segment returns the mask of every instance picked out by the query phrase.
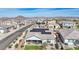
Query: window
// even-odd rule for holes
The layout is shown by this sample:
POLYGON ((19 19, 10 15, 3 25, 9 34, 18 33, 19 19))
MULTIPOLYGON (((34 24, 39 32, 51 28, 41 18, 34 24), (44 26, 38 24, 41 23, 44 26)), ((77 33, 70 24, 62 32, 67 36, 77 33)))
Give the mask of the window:
POLYGON ((75 40, 75 43, 78 44, 79 44, 79 40, 75 40))
POLYGON ((67 41, 72 43, 73 41, 74 40, 70 39, 67 41))

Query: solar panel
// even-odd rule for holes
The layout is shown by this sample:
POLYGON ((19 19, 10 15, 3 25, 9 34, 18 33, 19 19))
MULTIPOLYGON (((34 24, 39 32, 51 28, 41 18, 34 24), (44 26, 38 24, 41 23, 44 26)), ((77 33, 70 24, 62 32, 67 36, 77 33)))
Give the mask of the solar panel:
POLYGON ((45 30, 50 30, 48 29, 43 29, 35 28, 29 31, 32 32, 45 32, 45 30))
POLYGON ((32 29, 41 30, 48 30, 50 29, 38 28, 34 28, 32 29))
POLYGON ((36 28, 32 28, 34 29, 30 30, 30 32, 41 32, 41 34, 51 34, 51 32, 45 32, 45 30, 50 30, 48 29, 44 29, 36 28))
POLYGON ((30 32, 42 32, 46 30, 36 29, 32 29, 34 30, 30 30, 30 32))
POLYGON ((41 32, 41 34, 51 34, 51 32, 41 32))

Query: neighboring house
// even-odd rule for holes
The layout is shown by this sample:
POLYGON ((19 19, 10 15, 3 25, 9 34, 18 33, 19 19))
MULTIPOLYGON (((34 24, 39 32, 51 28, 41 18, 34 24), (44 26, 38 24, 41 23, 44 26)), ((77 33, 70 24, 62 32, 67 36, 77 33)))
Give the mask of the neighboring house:
POLYGON ((8 29, 4 27, 0 27, 0 33, 7 33, 8 31, 8 29))
POLYGON ((64 37, 65 41, 65 43, 66 43, 70 46, 72 46, 79 45, 79 31, 78 30, 68 29, 61 29, 63 30, 59 30, 63 37, 64 37))
POLYGON ((79 31, 75 30, 72 32, 67 36, 65 38, 66 40, 64 41, 70 45, 79 45, 79 31))
POLYGON ((60 28, 60 26, 55 20, 52 20, 48 21, 48 28, 51 29, 55 29, 60 28))
POLYGON ((74 22, 68 21, 64 21, 62 22, 61 23, 62 27, 65 28, 75 28, 76 27, 76 23, 74 22))
POLYGON ((0 33, 5 33, 10 31, 14 29, 16 27, 8 25, 2 25, 4 26, 0 26, 0 33))
POLYGON ((44 21, 40 20, 36 22, 38 28, 46 28, 46 25, 44 21))

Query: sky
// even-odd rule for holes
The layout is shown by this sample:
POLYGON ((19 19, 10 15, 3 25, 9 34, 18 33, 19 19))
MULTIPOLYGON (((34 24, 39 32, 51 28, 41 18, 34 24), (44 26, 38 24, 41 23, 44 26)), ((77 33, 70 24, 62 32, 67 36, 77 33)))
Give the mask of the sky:
POLYGON ((78 17, 79 15, 79 8, 0 8, 0 17, 14 17, 20 15, 28 17, 39 16, 37 17, 43 16, 50 17, 54 17, 65 16, 69 16, 78 17))

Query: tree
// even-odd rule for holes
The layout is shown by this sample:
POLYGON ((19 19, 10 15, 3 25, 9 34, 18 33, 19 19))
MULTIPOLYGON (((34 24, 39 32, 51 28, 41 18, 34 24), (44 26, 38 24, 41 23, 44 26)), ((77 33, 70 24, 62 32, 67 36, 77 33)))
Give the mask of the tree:
POLYGON ((73 21, 76 22, 75 18, 73 21))
POLYGON ((15 44, 15 48, 19 47, 18 46, 18 44, 15 44))
POLYGON ((10 45, 9 46, 8 48, 12 48, 12 44, 10 45))
POLYGON ((79 25, 77 25, 78 30, 79 29, 79 25))
POLYGON ((25 47, 23 46, 25 45, 21 45, 21 48, 25 47))
POLYGON ((10 44, 9 48, 13 47, 11 46, 10 44))

